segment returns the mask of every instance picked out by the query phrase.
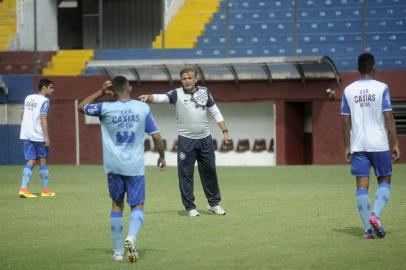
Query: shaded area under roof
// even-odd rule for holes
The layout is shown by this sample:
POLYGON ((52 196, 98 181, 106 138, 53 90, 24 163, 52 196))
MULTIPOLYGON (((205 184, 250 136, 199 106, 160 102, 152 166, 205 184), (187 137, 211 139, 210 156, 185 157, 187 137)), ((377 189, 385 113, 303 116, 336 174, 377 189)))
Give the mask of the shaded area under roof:
POLYGON ((301 80, 304 85, 307 80, 333 79, 340 82, 339 74, 333 61, 328 56, 312 56, 310 57, 263 57, 241 58, 179 59, 125 60, 101 60, 89 61, 87 64, 87 69, 96 69, 111 78, 118 75, 126 76, 130 81, 134 81, 138 83, 145 81, 167 81, 171 84, 175 81, 179 81, 179 71, 186 66, 192 66, 198 71, 198 81, 232 81, 237 84, 241 81, 253 80, 258 81, 264 80, 270 83, 274 80, 301 80))

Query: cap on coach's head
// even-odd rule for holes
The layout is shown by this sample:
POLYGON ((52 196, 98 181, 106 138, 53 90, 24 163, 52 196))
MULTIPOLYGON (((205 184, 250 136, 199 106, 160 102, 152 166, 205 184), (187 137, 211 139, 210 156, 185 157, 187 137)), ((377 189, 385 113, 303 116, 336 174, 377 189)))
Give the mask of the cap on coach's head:
POLYGON ((374 56, 370 53, 362 53, 358 58, 358 71, 362 74, 366 74, 373 73, 374 71, 375 61, 374 56))
POLYGON ((130 90, 130 86, 129 82, 126 77, 122 76, 117 76, 113 78, 112 81, 113 88, 115 92, 123 92, 127 90, 130 90))

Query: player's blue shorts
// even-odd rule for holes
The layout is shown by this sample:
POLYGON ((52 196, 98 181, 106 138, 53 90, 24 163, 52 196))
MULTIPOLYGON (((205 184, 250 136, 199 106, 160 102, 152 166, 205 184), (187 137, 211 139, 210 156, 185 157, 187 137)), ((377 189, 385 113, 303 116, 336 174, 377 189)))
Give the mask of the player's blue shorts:
POLYGON ((390 176, 392 173, 392 159, 390 151, 383 151, 381 152, 355 152, 351 154, 351 172, 353 176, 360 177, 365 177, 370 176, 371 165, 374 169, 375 175, 378 177, 390 176))
POLYGON ((31 160, 35 160, 41 158, 47 158, 48 156, 48 146, 45 146, 45 142, 38 142, 34 141, 24 140, 24 157, 26 161, 31 160))
POLYGON ((140 176, 126 176, 112 173, 108 173, 108 185, 109 193, 111 198, 114 202, 119 203, 123 202, 124 200, 125 193, 127 193, 127 201, 130 206, 135 206, 140 204, 144 204, 145 196, 145 180, 144 175, 140 176))

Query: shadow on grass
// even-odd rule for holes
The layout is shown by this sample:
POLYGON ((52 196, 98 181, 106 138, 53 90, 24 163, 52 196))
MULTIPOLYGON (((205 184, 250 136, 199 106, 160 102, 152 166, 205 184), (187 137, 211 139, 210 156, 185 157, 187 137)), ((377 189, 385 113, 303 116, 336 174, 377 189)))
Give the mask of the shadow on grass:
POLYGON ((363 229, 359 227, 357 227, 351 226, 353 227, 338 228, 334 228, 333 231, 349 235, 353 236, 358 238, 362 236, 362 233, 363 229))
POLYGON ((145 211, 146 214, 156 214, 171 213, 179 213, 179 211, 177 210, 164 210, 160 211, 145 211))
MULTIPOLYGON (((90 249, 85 249, 85 251, 91 253, 96 253, 111 256, 113 255, 113 253, 112 249, 100 248, 88 248, 90 249)), ((145 256, 149 253, 162 253, 166 251, 157 249, 150 248, 145 248, 141 249, 137 249, 139 253, 140 258, 146 257, 145 256)))

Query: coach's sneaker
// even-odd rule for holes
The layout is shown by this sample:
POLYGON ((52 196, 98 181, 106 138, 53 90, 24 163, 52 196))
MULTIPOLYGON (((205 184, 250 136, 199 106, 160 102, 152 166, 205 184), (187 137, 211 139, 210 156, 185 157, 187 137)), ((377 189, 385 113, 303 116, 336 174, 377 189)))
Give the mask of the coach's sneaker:
POLYGON ((123 255, 122 253, 115 253, 112 257, 113 260, 118 261, 122 261, 124 256, 123 255))
POLYGON ((25 188, 21 188, 19 191, 19 197, 22 198, 35 198, 38 196, 34 194, 29 191, 27 191, 29 190, 25 188))
POLYGON ((364 231, 364 236, 362 237, 366 240, 372 239, 376 239, 376 237, 372 229, 367 230, 365 233, 364 231))
POLYGON ((41 197, 53 197, 57 194, 55 192, 51 192, 51 191, 47 189, 43 189, 41 193, 41 197))
POLYGON ((188 211, 188 216, 191 217, 195 217, 200 216, 200 214, 196 209, 192 209, 188 211))
POLYGON ((135 247, 135 238, 129 235, 125 240, 124 245, 127 254, 127 258, 130 263, 134 263, 138 261, 139 255, 135 247))
POLYGON ((226 213, 224 209, 219 205, 213 206, 208 205, 207 208, 209 211, 210 212, 217 215, 225 215, 226 213))
POLYGON ((374 230, 377 237, 382 238, 385 236, 385 232, 382 226, 379 218, 374 215, 376 214, 371 214, 368 219, 370 224, 371 224, 374 230))

